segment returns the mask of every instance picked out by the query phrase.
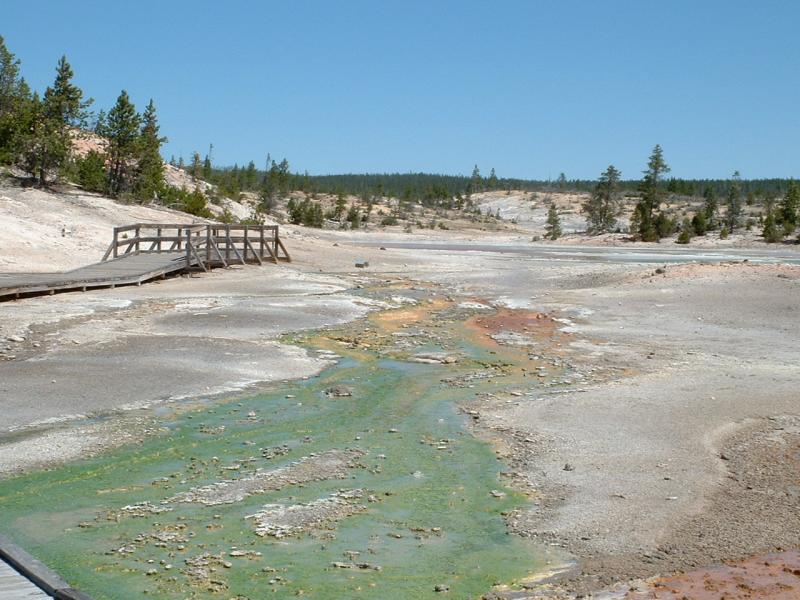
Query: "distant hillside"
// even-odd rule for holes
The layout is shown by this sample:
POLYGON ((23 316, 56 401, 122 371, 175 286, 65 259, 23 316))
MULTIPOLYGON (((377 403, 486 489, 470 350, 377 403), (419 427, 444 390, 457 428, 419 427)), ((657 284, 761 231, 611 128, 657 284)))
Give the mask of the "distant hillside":
MULTIPOLYGON (((597 185, 597 180, 560 178, 556 180, 544 180, 475 176, 428 173, 356 173, 313 175, 287 171, 282 174, 284 192, 299 191, 360 196, 370 195, 391 197, 417 201, 442 199, 488 191, 589 192, 597 185)), ((225 193, 233 197, 240 191, 257 191, 269 186, 269 179, 275 176, 277 169, 267 170, 256 169, 252 162, 247 168, 237 166, 212 168, 203 178, 218 184, 225 193)), ((664 180, 661 185, 665 191, 682 196, 701 196, 709 190, 720 197, 725 195, 730 186, 730 179, 685 179, 672 177, 664 180)), ((741 193, 757 198, 779 198, 787 192, 791 178, 772 178, 768 179, 740 179, 741 193)), ((638 178, 621 180, 618 185, 621 192, 636 193, 642 181, 638 178)))

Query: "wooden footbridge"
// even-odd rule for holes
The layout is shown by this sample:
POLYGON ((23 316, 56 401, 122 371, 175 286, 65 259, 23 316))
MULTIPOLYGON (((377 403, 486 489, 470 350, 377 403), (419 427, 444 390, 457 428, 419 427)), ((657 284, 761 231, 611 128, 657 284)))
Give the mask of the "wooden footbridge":
POLYGON ((28 295, 97 288, 136 284, 186 271, 206 271, 214 267, 226 267, 237 264, 292 261, 279 236, 278 226, 217 224, 138 224, 114 228, 113 240, 100 262, 69 271, 56 273, 22 273, 0 274, 0 301, 28 295))

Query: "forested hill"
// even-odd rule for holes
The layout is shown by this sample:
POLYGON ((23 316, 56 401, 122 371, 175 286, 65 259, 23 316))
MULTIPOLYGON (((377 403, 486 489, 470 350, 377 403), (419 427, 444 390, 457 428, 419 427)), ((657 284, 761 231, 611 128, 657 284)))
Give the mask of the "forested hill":
MULTIPOLYGON (((555 191, 592 191, 597 184, 597 180, 569 179, 563 176, 556 180, 541 180, 491 177, 482 177, 474 172, 473 176, 421 173, 380 173, 352 174, 330 175, 305 175, 306 180, 313 190, 321 192, 359 195, 378 192, 395 197, 416 197, 432 191, 446 191, 448 197, 472 192, 498 190, 555 191)), ((730 185, 730 179, 692 179, 670 178, 661 183, 667 191, 682 195, 701 195, 708 189, 712 189, 717 196, 724 196, 730 185)), ((785 193, 791 180, 787 178, 741 179, 741 190, 745 195, 750 194, 760 197, 780 197, 785 193)), ((619 186, 622 191, 636 192, 641 184, 640 179, 621 180, 619 186)))
MULTIPOLYGON (((269 170, 259 170, 252 161, 245 167, 212 167, 207 157, 203 164, 196 153, 194 163, 186 167, 191 174, 219 185, 223 192, 233 196, 244 190, 258 190, 265 186, 285 192, 292 190, 361 196, 387 196, 411 200, 442 199, 489 191, 523 190, 528 191, 578 191, 591 192, 597 186, 597 180, 569 179, 563 173, 555 180, 541 180, 497 177, 493 168, 486 177, 475 166, 471 176, 428 173, 359 173, 313 175, 292 172, 286 159, 279 163, 272 161, 269 170)), ((674 177, 659 181, 659 187, 667 192, 687 196, 698 196, 711 193, 724 197, 731 184, 731 179, 683 179, 674 177)), ((752 199, 778 198, 785 194, 791 180, 787 178, 767 179, 738 179, 741 192, 752 199)), ((619 180, 618 189, 623 192, 637 193, 641 185, 641 179, 619 180)), ((182 161, 176 166, 183 167, 182 161)))

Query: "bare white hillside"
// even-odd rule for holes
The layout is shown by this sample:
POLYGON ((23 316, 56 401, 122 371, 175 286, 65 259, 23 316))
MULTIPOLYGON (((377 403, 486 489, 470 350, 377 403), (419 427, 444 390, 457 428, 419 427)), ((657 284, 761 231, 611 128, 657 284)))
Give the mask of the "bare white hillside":
MULTIPOLYGON (((488 212, 499 217, 505 221, 512 221, 521 228, 540 235, 544 233, 548 209, 551 202, 555 203, 560 215, 562 229, 565 234, 580 232, 586 229, 585 217, 581 212, 581 205, 588 199, 588 194, 557 192, 492 191, 475 194, 471 197, 484 213, 488 212)), ((627 218, 620 221, 623 226, 627 226, 627 218)))
MULTIPOLYGON (((239 201, 224 196, 215 201, 208 203, 208 209, 217 217, 222 216, 226 211, 236 219, 240 221, 252 217, 258 198, 254 193, 243 193, 239 201)), ((164 180, 167 185, 177 188, 184 188, 190 190, 198 188, 205 194, 212 198, 218 195, 217 187, 203 180, 194 178, 186 171, 168 164, 164 164, 164 180)))
POLYGON ((23 188, 0 181, 0 272, 43 272, 76 268, 94 260, 100 260, 110 241, 113 227, 138 222, 158 222, 189 223, 204 221, 185 213, 160 207, 122 204, 105 197, 76 190, 70 190, 58 193, 30 188, 23 188))

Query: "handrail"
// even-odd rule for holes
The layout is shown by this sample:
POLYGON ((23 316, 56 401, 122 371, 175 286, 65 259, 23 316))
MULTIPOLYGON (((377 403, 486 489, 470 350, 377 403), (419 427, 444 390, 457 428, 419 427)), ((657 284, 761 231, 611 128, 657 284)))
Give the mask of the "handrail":
POLYGON ((262 265, 264 258, 276 263, 280 260, 292 261, 279 236, 279 227, 275 225, 261 225, 209 223, 176 224, 172 223, 137 223, 113 228, 113 239, 101 261, 134 255, 168 252, 185 252, 187 267, 197 266, 205 270, 207 265, 221 264, 226 267, 230 264, 231 258, 243 264, 254 261, 262 265))

